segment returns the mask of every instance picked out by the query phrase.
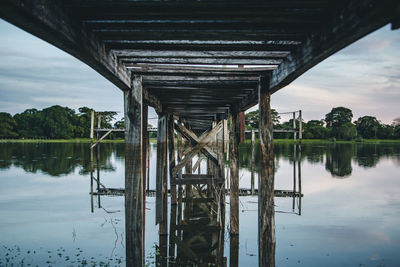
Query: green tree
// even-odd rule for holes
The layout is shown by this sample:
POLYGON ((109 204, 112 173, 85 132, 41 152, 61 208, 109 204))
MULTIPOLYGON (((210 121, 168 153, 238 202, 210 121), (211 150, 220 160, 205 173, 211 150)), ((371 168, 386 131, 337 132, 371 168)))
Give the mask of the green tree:
POLYGON ((362 136, 364 138, 377 138, 377 132, 381 125, 379 121, 375 117, 371 116, 365 116, 358 118, 358 119, 355 123, 358 134, 362 136))
POLYGON ((337 107, 332 109, 330 113, 326 114, 325 118, 326 126, 331 129, 330 134, 333 137, 340 139, 350 140, 356 137, 357 131, 355 127, 351 122, 353 115, 351 110, 347 108, 343 107, 337 107))
POLYGON ((16 131, 16 126, 17 126, 16 122, 12 116, 11 115, 11 114, 4 112, 0 112, 0 138, 14 138, 18 136, 17 132, 16 131))
POLYGON ((329 129, 324 127, 324 122, 321 120, 311 120, 304 124, 304 135, 303 133, 304 138, 309 139, 324 139, 329 137, 329 129))
POLYGON ((347 108, 343 107, 336 107, 332 109, 330 113, 326 114, 325 119, 325 121, 327 125, 327 127, 338 127, 342 126, 346 123, 348 123, 352 121, 353 115, 351 110, 347 108))
MULTIPOLYGON (((258 129, 259 121, 259 111, 257 110, 255 111, 250 112, 246 114, 245 115, 245 125, 246 129, 258 129)), ((278 113, 275 109, 271 109, 271 113, 273 124, 275 125, 279 124, 280 117, 278 113)))
POLYGON ((19 137, 22 138, 33 138, 44 137, 44 135, 41 123, 42 123, 41 115, 41 111, 39 111, 36 109, 28 109, 23 112, 18 114, 14 114, 14 120, 16 121, 17 125, 17 132, 19 137))
POLYGON ((58 105, 53 106, 49 107, 42 110, 42 126, 46 137, 50 138, 59 139, 65 139, 74 138, 75 128, 74 122, 78 121, 77 116, 74 110, 67 107, 62 107, 58 105))

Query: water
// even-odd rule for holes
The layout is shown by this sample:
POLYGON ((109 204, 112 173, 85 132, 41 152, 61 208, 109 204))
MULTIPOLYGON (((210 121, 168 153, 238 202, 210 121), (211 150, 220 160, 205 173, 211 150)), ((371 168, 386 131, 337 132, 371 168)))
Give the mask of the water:
MULTIPOLYGON (((275 198, 276 244, 276 266, 400 266, 400 260, 400 174, 400 144, 304 144, 294 152, 294 146, 290 144, 275 144, 276 179, 275 189, 294 190, 293 161, 300 158, 302 198, 275 198)), ((125 264, 125 229, 124 198, 120 196, 101 196, 99 206, 97 195, 93 199, 93 213, 90 192, 88 144, 10 144, 0 143, 0 266, 29 266, 53 266, 104 265, 117 266, 125 264)), ((239 266, 258 266, 258 243, 257 196, 240 196, 240 230, 238 246, 230 240, 226 226, 219 249, 223 248, 222 262, 233 263, 237 260, 239 266)), ((101 183, 111 188, 124 188, 124 144, 101 144, 101 183)), ((155 225, 155 197, 146 197, 145 261, 148 266, 155 266, 164 250, 159 241, 158 229, 155 225)), ((240 146, 240 188, 250 188, 251 150, 249 146, 240 146)), ((150 158, 150 188, 155 189, 156 146, 152 144, 150 158)), ((206 260, 212 253, 207 254, 207 248, 199 246, 192 251, 198 254, 198 259, 206 260)), ((295 166, 296 191, 298 191, 299 162, 295 166)), ((211 236, 203 235, 205 245, 216 240, 211 236)), ((193 237, 196 229, 190 229, 184 235, 193 237)), ((225 225, 229 223, 229 205, 227 205, 225 225)), ((202 170, 206 167, 203 161, 202 170)), ((199 238, 195 243, 201 243, 199 238)))

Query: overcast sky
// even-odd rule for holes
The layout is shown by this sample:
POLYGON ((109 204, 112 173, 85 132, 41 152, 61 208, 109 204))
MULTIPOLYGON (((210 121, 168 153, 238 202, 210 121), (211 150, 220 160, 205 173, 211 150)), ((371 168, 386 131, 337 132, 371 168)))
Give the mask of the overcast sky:
MULTIPOLYGON (((384 123, 391 123, 393 119, 400 116, 400 31, 391 31, 390 26, 386 26, 346 48, 322 62, 307 72, 287 87, 280 90, 272 96, 272 107, 281 112, 303 109, 303 118, 307 121, 311 119, 322 119, 333 107, 344 106, 353 110, 354 120, 363 115, 375 116, 384 123)), ((108 110, 119 111, 121 118, 123 110, 123 101, 122 92, 114 85, 83 63, 73 57, 45 42, 0 19, 0 112, 18 113, 30 108, 40 109, 56 104, 76 109, 83 106, 91 107, 97 110, 108 110)), ((153 109, 148 117, 156 117, 153 109)), ((156 119, 149 122, 156 125, 156 119)), ((282 116, 282 121, 290 118, 282 116)))

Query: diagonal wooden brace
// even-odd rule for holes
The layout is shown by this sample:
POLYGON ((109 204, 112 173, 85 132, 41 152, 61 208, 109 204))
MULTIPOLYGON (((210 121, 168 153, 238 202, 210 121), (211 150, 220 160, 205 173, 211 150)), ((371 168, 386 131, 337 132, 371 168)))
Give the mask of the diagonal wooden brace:
MULTIPOLYGON (((171 174, 175 177, 180 170, 198 153, 201 151, 203 154, 203 150, 207 152, 204 148, 208 143, 212 141, 215 136, 222 128, 222 124, 220 121, 215 127, 205 134, 199 139, 196 135, 197 140, 195 146, 191 147, 191 149, 184 154, 183 157, 182 161, 177 164, 173 169, 171 174)), ((186 133, 189 131, 183 131, 182 133, 186 138, 186 133)), ((179 129, 183 128, 183 125, 182 127, 178 127, 179 129)), ((217 162, 218 165, 218 159, 216 162, 217 162)), ((204 154, 207 156, 209 155, 204 154)))
MULTIPOLYGON (((199 137, 193 132, 185 127, 181 125, 177 124, 175 124, 175 129, 183 136, 190 141, 193 146, 197 145, 202 140, 208 135, 210 131, 208 131, 204 133, 199 137)), ((202 153, 216 164, 218 165, 218 162, 217 157, 215 154, 208 145, 206 145, 199 151, 202 153)), ((187 154, 192 148, 193 147, 188 147, 183 153, 183 154, 187 154)), ((222 127, 222 123, 221 126, 215 126, 218 127, 222 127)), ((217 134, 221 129, 220 130, 214 134, 217 134)))

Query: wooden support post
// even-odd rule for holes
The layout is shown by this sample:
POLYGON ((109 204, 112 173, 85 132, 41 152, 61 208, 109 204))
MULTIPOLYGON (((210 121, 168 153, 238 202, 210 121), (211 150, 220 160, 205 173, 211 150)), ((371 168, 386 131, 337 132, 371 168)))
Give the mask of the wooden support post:
POLYGON ((293 112, 293 135, 294 143, 296 143, 296 123, 295 112, 293 112))
POLYGON ((91 114, 91 121, 90 132, 91 146, 93 145, 94 131, 94 112, 92 109, 91 114))
POLYGON ((160 115, 158 121, 157 146, 157 156, 156 179, 156 224, 159 224, 160 227, 159 234, 167 235, 167 216, 166 212, 167 208, 167 200, 168 195, 167 184, 167 120, 166 115, 160 115))
POLYGON ((295 195, 296 189, 297 178, 296 173, 296 166, 297 162, 296 155, 297 155, 296 148, 296 142, 293 146, 293 199, 292 208, 293 212, 295 211, 295 207, 296 193, 295 195))
POLYGON ((255 131, 253 128, 251 131, 251 195, 254 195, 255 190, 254 186, 255 180, 254 170, 255 164, 255 131))
POLYGON ((173 175, 172 171, 176 165, 175 160, 174 130, 174 119, 172 114, 168 114, 167 118, 168 136, 169 157, 169 166, 170 184, 171 200, 171 204, 176 205, 177 201, 177 195, 175 182, 176 180, 176 175, 173 175))
MULTIPOLYGON (((148 133, 147 129, 148 119, 148 104, 146 103, 142 103, 142 143, 142 167, 141 167, 143 183, 142 184, 142 190, 143 202, 145 206, 146 200, 146 191, 147 179, 146 167, 147 163, 148 141, 148 133)), ((146 211, 146 209, 143 209, 143 225, 145 225, 146 211)))
POLYGON ((132 88, 124 92, 125 129, 125 215, 126 249, 126 266, 144 266, 144 239, 143 212, 144 208, 143 197, 143 183, 141 166, 142 164, 142 105, 142 80, 140 76, 134 75, 132 81, 132 88))
POLYGON ((302 139, 302 110, 299 110, 299 142, 301 145, 302 139))
MULTIPOLYGON (((230 248, 229 263, 229 267, 238 267, 239 265, 239 236, 237 235, 231 235, 230 238, 230 248)), ((261 266, 260 264, 259 266, 261 266)))
POLYGON ((94 167, 93 160, 94 156, 93 153, 93 149, 92 144, 93 146, 94 128, 94 112, 92 109, 91 113, 91 117, 90 136, 91 143, 90 148, 90 183, 91 201, 91 210, 92 214, 94 211, 93 192, 93 179, 94 167))
MULTIPOLYGON (((97 147, 96 163, 97 175, 97 192, 101 191, 100 190, 100 142, 97 147)), ((101 201, 100 194, 98 194, 98 208, 101 208, 101 201)))
POLYGON ((259 265, 264 267, 268 266, 272 267, 275 266, 275 232, 274 209, 274 162, 273 139, 273 126, 270 103, 271 102, 270 93, 268 92, 270 80, 265 76, 260 77, 259 92, 259 138, 260 160, 258 185, 259 199, 258 204, 259 218, 259 265))
POLYGON ((229 148, 228 150, 229 141, 229 137, 228 120, 226 119, 223 120, 224 136, 224 151, 226 154, 226 160, 228 160, 229 148))
POLYGON ((299 197, 299 201, 298 205, 299 213, 297 214, 301 215, 301 207, 302 195, 301 178, 301 144, 299 145, 299 149, 298 164, 298 183, 299 197))
POLYGON ((240 128, 240 143, 244 143, 245 141, 245 113, 240 111, 239 116, 240 124, 239 122, 240 128))
POLYGON ((239 234, 239 161, 238 163, 239 152, 238 148, 239 144, 239 116, 238 112, 234 111, 231 115, 230 136, 230 154, 231 158, 230 175, 230 234, 239 234))

